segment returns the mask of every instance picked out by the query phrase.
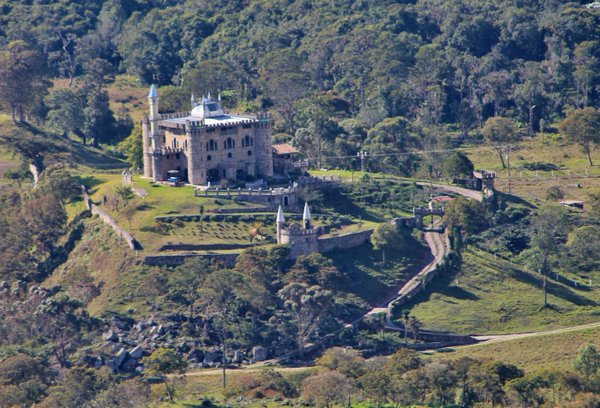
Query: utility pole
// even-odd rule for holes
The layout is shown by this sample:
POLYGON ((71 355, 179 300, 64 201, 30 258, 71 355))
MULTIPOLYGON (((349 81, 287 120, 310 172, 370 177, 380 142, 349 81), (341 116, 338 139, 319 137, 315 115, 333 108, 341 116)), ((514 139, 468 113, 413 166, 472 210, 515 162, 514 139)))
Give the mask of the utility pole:
POLYGON ((368 152, 362 151, 358 152, 357 153, 357 157, 360 158, 361 168, 361 172, 365 172, 365 160, 368 155, 368 152))
POLYGON ((511 172, 510 155, 510 151, 511 147, 512 146, 508 145, 504 148, 506 148, 506 156, 507 166, 508 186, 508 193, 511 194, 511 172))
POLYGON ((530 138, 531 137, 532 139, 534 135, 533 128, 533 111, 536 107, 536 105, 531 105, 530 103, 529 108, 529 129, 528 129, 530 138))

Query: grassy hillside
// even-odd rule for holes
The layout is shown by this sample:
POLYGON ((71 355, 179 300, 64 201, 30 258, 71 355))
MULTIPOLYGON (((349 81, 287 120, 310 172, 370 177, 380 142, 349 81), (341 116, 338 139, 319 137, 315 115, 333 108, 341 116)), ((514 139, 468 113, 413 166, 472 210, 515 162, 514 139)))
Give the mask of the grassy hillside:
MULTIPOLYGON (((555 135, 539 134, 533 139, 526 139, 517 144, 510 154, 511 170, 511 193, 528 200, 545 199, 548 188, 558 185, 563 191, 566 199, 585 201, 590 193, 600 193, 600 166, 590 166, 586 157, 578 145, 567 144, 562 137, 555 135)), ((489 147, 478 146, 465 149, 465 152, 473 162, 476 168, 488 169, 497 172, 498 179, 495 187, 504 192, 508 192, 507 170, 502 168, 496 149, 489 147)), ((597 151, 592 157, 600 162, 600 155, 597 151)))
POLYGON ((130 251, 123 240, 116 236, 111 229, 104 224, 97 218, 90 218, 83 222, 84 229, 80 240, 70 254, 68 260, 58 268, 45 283, 46 286, 63 285, 69 293, 80 300, 89 301, 88 310, 92 315, 99 315, 107 311, 127 314, 132 312, 143 313, 150 305, 144 300, 151 299, 151 289, 147 286, 153 282, 143 273, 143 268, 139 266, 141 259, 137 257, 135 252, 130 251))
POLYGON ((571 370, 574 361, 580 349, 587 344, 592 343, 600 347, 600 327, 595 328, 581 329, 552 334, 548 334, 518 339, 494 342, 486 342, 475 345, 456 348, 453 352, 444 354, 444 357, 454 358, 467 357, 498 360, 513 364, 524 369, 528 374, 548 370, 571 370))
MULTIPOLYGON (((581 286, 577 289, 563 282, 549 281, 549 308, 543 308, 542 280, 540 275, 525 272, 517 266, 486 253, 469 250, 464 253, 464 261, 462 269, 457 275, 436 281, 431 285, 430 290, 416 298, 412 313, 425 323, 426 328, 452 331, 460 333, 513 333, 568 326, 597 321, 600 314, 600 289, 597 283, 590 288, 581 286)), ((591 274, 594 283, 600 278, 600 273, 591 274)))

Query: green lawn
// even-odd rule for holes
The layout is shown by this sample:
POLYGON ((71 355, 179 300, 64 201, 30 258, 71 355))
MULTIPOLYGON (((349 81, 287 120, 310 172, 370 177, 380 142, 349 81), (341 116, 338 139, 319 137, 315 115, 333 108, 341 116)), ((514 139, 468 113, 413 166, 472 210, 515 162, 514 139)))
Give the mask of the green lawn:
MULTIPOLYGON (((577 289, 559 282, 549 281, 549 302, 551 307, 543 308, 542 280, 540 275, 524 272, 516 266, 486 253, 469 250, 465 252, 462 269, 456 276, 442 277, 433 283, 427 292, 418 296, 415 300, 411 312, 424 322, 426 329, 446 330, 466 334, 516 333, 555 328, 594 322, 600 320, 600 289, 596 283, 590 290, 583 286, 577 289)), ((595 283, 600 277, 600 272, 590 274, 595 283)))

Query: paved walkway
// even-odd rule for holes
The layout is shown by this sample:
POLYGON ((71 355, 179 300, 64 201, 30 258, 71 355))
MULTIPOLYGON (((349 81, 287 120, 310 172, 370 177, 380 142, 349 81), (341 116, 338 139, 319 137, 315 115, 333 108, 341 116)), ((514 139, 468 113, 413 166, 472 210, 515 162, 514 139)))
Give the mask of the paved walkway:
POLYGON ((413 292, 415 288, 419 286, 426 275, 437 267, 442 261, 448 250, 444 242, 443 234, 437 232, 429 231, 424 234, 425 240, 429 247, 434 259, 424 267, 399 289, 396 295, 385 303, 385 306, 375 307, 364 315, 367 316, 372 314, 383 313, 387 314, 386 328, 393 330, 401 330, 401 328, 394 324, 390 318, 391 307, 393 303, 413 292))

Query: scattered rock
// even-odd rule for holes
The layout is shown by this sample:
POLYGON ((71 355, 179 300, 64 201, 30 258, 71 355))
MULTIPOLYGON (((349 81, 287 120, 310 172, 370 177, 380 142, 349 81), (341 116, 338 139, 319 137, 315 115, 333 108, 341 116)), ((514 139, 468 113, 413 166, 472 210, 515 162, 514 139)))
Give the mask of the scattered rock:
POLYGON ((129 354, 132 359, 139 359, 143 356, 144 352, 144 351, 141 346, 137 346, 135 347, 129 351, 129 354))
POLYGON ((103 340, 115 342, 118 341, 118 336, 111 330, 108 331, 102 334, 103 340))
POLYGON ((219 351, 207 351, 204 356, 203 364, 209 365, 213 365, 214 364, 220 360, 221 354, 219 351))
POLYGON ((127 357, 128 353, 127 352, 124 348, 121 348, 114 360, 115 363, 118 369, 121 366, 127 357))
POLYGON ((94 361, 94 368, 98 369, 102 366, 104 362, 102 357, 101 356, 97 356, 94 361))
POLYGON ((254 357, 254 360, 259 361, 263 361, 267 360, 268 356, 268 349, 264 347, 260 346, 256 346, 252 348, 252 353, 254 357))
POLYGON ((234 353, 233 362, 237 364, 241 364, 244 359, 244 353, 240 351, 235 351, 234 353))

